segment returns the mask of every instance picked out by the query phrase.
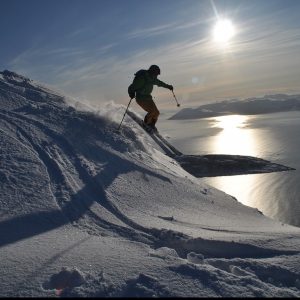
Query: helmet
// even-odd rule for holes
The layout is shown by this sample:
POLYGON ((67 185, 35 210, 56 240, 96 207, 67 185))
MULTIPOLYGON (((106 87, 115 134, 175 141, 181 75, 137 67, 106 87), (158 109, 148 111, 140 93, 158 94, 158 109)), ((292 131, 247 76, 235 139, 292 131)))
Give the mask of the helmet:
POLYGON ((151 65, 149 69, 148 69, 150 73, 157 74, 155 75, 160 75, 160 68, 156 65, 151 65))

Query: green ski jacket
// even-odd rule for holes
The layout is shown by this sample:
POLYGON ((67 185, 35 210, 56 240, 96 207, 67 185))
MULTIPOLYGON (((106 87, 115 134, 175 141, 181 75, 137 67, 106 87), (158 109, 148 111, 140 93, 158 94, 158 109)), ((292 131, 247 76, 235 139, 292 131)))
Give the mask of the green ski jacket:
POLYGON ((151 94, 153 89, 153 85, 160 86, 158 87, 170 88, 170 85, 167 84, 163 82, 156 78, 151 77, 147 70, 139 70, 135 75, 135 77, 132 84, 128 87, 128 92, 135 92, 136 94, 136 99, 139 100, 143 100, 152 99, 152 98, 151 94))

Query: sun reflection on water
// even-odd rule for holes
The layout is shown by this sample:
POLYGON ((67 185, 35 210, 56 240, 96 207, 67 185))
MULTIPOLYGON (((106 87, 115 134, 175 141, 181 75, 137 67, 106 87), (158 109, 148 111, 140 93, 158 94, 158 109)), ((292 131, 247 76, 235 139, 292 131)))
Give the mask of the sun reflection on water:
POLYGON ((259 207, 259 204, 254 195, 255 193, 255 188, 258 184, 259 178, 255 173, 251 175, 244 175, 228 176, 224 176, 205 178, 203 181, 212 186, 218 189, 223 191, 228 194, 235 197, 239 202, 247 206, 254 207, 259 207))
MULTIPOLYGON (((211 153, 220 154, 241 155, 254 156, 258 156, 259 151, 258 138, 254 136, 256 131, 247 127, 250 120, 250 116, 238 115, 229 115, 213 118, 211 119, 213 123, 212 127, 219 128, 222 130, 210 140, 210 145, 211 153)), ((248 188, 256 185, 257 176, 253 175, 240 175, 238 176, 230 176, 207 178, 205 181, 209 184, 227 193, 236 197, 241 202, 246 205, 254 207, 253 203, 251 203, 249 195, 252 191, 248 188)))
POLYGON ((247 128, 247 121, 249 120, 249 116, 235 115, 230 115, 226 116, 217 117, 213 119, 214 124, 213 127, 220 128, 222 129, 212 140, 211 148, 214 153, 223 154, 242 155, 246 155, 257 156, 257 145, 253 130, 247 128))
POLYGON ((246 123, 245 123, 249 117, 248 116, 238 115, 230 115, 228 116, 224 116, 216 117, 215 120, 216 122, 215 127, 223 128, 225 130, 230 130, 238 128, 242 128, 246 126, 246 123))

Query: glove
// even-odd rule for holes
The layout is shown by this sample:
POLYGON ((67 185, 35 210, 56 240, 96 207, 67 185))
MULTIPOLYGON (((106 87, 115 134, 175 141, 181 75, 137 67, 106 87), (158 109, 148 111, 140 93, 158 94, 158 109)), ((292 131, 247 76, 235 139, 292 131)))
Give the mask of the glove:
POLYGON ((129 91, 131 92, 128 92, 130 99, 136 98, 135 97, 135 92, 129 91))
POLYGON ((170 86, 168 87, 172 92, 173 90, 174 89, 172 85, 168 85, 170 86))

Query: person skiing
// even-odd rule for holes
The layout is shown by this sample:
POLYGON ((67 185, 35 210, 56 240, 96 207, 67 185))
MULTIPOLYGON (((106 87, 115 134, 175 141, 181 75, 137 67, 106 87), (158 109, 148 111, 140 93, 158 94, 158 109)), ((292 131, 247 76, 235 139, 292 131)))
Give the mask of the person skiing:
POLYGON ((151 94, 153 89, 153 85, 157 85, 157 86, 166 88, 173 91, 173 86, 165 83, 156 78, 160 73, 160 68, 156 65, 151 65, 148 70, 140 70, 135 73, 135 77, 132 83, 128 88, 128 92, 130 99, 135 98, 137 103, 141 108, 147 112, 144 119, 144 122, 149 129, 154 132, 158 130, 155 125, 158 119, 160 113, 153 99, 151 94))

